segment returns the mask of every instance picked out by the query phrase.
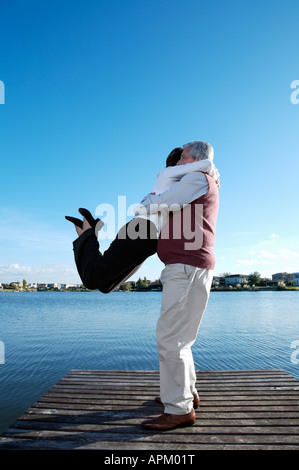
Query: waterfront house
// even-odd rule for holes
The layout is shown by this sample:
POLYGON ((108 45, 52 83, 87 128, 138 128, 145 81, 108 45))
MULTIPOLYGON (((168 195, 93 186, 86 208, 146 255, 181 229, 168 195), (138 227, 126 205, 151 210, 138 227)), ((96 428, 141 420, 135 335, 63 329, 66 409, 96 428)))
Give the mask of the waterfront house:
POLYGON ((293 286, 299 286, 299 272, 295 272, 297 273, 293 273, 293 286))
POLYGON ((47 286, 49 285, 42 283, 38 283, 37 286, 37 290, 39 291, 43 291, 47 290, 47 286))
POLYGON ((47 288, 50 289, 52 289, 59 290, 61 286, 59 283, 52 283, 48 284, 47 288))
POLYGON ((37 289, 37 283, 29 283, 28 282, 27 287, 29 290, 36 289, 37 289))
POLYGON ((248 277, 247 275, 239 274, 233 274, 225 277, 225 285, 234 285, 241 284, 239 285, 247 284, 248 277))
POLYGON ((17 282, 11 282, 9 285, 9 287, 14 289, 18 289, 22 288, 22 282, 21 284, 18 280, 17 282))
POLYGON ((289 282, 293 280, 293 274, 288 273, 284 272, 279 273, 273 274, 272 275, 272 281, 276 282, 277 284, 279 281, 288 282, 289 282))
POLYGON ((66 290, 80 290, 82 286, 81 284, 66 284, 66 290))
POLYGON ((213 276, 212 285, 212 287, 218 286, 219 285, 221 280, 220 276, 213 276))
POLYGON ((160 279, 153 281, 149 281, 148 289, 150 290, 154 290, 158 291, 162 290, 162 285, 160 279))

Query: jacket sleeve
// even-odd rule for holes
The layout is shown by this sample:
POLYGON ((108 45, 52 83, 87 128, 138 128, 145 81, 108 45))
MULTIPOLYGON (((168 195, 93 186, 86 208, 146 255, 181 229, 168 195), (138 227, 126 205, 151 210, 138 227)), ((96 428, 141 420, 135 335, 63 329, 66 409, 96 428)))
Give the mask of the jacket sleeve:
POLYGON ((191 172, 186 175, 178 182, 174 183, 170 189, 159 195, 151 194, 147 195, 141 202, 141 205, 148 214, 156 213, 163 208, 164 210, 168 207, 172 210, 181 210, 186 205, 197 199, 207 193, 209 189, 208 181, 204 173, 200 172, 191 172))

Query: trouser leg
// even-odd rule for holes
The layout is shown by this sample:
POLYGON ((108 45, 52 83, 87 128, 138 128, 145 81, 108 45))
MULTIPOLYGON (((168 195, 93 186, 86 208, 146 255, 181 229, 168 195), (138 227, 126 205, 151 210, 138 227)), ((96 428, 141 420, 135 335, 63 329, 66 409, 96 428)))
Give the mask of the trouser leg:
POLYGON ((141 219, 134 219, 123 227, 118 233, 116 238, 111 244, 109 248, 102 254, 99 248, 99 243, 92 229, 87 230, 77 239, 73 242, 75 260, 78 272, 83 284, 88 288, 93 290, 98 289, 104 293, 108 293, 112 291, 137 270, 144 261, 150 256, 156 253, 157 241, 157 230, 155 226, 150 220, 141 219), (136 234, 141 236, 133 238, 136 234))
POLYGON ((157 346, 159 355, 160 371, 160 394, 166 413, 177 414, 185 414, 191 411, 193 404, 193 393, 196 393, 196 376, 191 348, 196 338, 202 317, 208 301, 213 272, 208 270, 180 264, 166 265, 162 273, 161 278, 163 289, 161 312, 157 325, 157 346))

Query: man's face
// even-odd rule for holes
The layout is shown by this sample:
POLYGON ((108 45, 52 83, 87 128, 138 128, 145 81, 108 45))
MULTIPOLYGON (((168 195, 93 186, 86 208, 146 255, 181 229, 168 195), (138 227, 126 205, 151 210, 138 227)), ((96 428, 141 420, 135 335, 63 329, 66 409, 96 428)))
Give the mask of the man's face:
POLYGON ((190 163, 201 160, 202 159, 198 158, 194 159, 189 153, 192 147, 190 146, 186 148, 185 148, 181 155, 181 157, 180 159, 177 163, 177 165, 183 165, 189 163, 190 163))

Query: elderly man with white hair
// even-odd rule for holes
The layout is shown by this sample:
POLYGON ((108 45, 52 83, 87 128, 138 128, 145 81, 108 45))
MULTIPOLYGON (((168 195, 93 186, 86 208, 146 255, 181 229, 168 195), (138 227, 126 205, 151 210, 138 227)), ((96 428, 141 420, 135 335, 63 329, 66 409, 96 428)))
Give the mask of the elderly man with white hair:
POLYGON ((210 144, 198 141, 183 145, 183 151, 177 166, 198 163, 203 165, 201 170, 189 172, 167 192, 160 195, 149 195, 144 204, 159 204, 174 200, 181 205, 181 210, 170 213, 168 220, 163 226, 158 240, 157 253, 160 259, 165 265, 161 278, 163 293, 160 316, 157 325, 157 347, 159 355, 160 373, 160 396, 155 399, 164 405, 164 413, 156 418, 142 422, 142 427, 151 430, 166 430, 194 424, 196 416, 194 409, 198 406, 200 400, 196 388, 196 376, 191 347, 196 339, 201 320, 207 305, 215 266, 215 258, 213 250, 219 203, 219 180, 206 171, 213 159, 214 152, 210 144))

